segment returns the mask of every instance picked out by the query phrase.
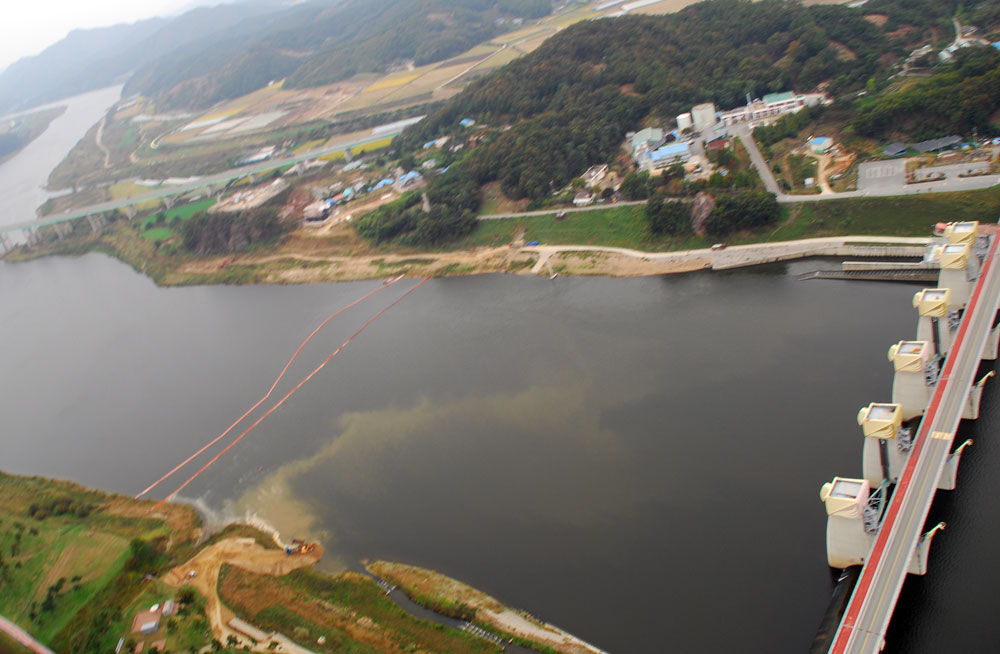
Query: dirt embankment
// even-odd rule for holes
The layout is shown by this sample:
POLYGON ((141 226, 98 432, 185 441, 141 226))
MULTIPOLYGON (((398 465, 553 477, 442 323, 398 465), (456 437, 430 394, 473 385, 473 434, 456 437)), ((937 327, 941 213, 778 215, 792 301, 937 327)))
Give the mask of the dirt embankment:
MULTIPOLYGON (((214 637, 224 644, 231 635, 244 644, 246 637, 228 627, 228 623, 235 615, 222 604, 217 593, 220 567, 225 563, 256 573, 278 576, 287 574, 293 570, 315 564, 322 557, 323 548, 318 545, 308 554, 287 555, 281 549, 266 549, 257 544, 253 538, 230 538, 207 547, 187 562, 174 568, 164 576, 163 582, 171 586, 191 585, 204 595, 207 601, 206 611, 214 637)), ((259 647, 259 651, 268 651, 265 643, 259 647)), ((285 651, 280 647, 270 651, 285 651)))
POLYGON ((535 643, 544 645, 564 654, 602 654, 599 649, 552 625, 538 620, 525 613, 510 609, 485 593, 437 572, 409 565, 379 561, 367 565, 368 570, 377 576, 400 587, 406 594, 419 603, 462 604, 475 610, 477 621, 487 624, 500 631, 535 643))

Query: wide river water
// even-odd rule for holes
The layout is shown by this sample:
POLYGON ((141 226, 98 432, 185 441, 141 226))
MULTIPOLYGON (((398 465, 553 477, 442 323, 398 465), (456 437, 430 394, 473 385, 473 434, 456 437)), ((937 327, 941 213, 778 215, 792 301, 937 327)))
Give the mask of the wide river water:
MULTIPOLYGON (((825 558, 825 516, 818 488, 835 475, 860 475, 862 436, 853 416, 861 405, 890 398, 889 344, 914 335, 913 285, 796 280, 794 274, 826 263, 805 262, 734 272, 633 279, 488 276, 431 280, 377 320, 299 392, 181 493, 217 520, 255 516, 291 536, 323 539, 327 570, 356 565, 361 558, 384 558, 430 567, 468 582, 612 652, 805 652, 833 587, 825 558)), ((160 288, 114 259, 92 255, 0 265, 0 469, 65 478, 133 495, 224 429, 261 396, 304 337, 331 312, 381 284, 376 282, 290 286, 160 288)), ((962 428, 976 443, 963 459, 959 490, 939 497, 931 520, 947 519, 949 529, 935 540, 929 576, 909 579, 889 635, 889 653, 995 651, 1000 501, 991 474, 999 460, 1000 397, 989 387, 983 418, 962 428)), ((336 318, 305 347, 266 409, 373 315, 417 283, 404 279, 336 318)), ((161 497, 181 483, 186 473, 153 491, 161 497)))

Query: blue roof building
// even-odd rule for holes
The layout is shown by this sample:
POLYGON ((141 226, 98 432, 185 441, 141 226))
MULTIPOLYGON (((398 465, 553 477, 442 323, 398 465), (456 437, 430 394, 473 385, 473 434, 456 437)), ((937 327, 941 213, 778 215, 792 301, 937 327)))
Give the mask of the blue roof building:
POLYGON ((641 167, 648 170, 665 168, 676 163, 684 163, 688 161, 690 157, 690 151, 688 143, 672 143, 650 151, 643 153, 639 156, 639 163, 641 167))

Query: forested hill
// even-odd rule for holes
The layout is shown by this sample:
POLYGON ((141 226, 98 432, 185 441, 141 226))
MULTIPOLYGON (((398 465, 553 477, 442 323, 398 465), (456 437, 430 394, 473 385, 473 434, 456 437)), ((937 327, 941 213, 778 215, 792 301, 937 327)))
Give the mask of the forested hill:
POLYGON ((39 54, 18 60, 0 73, 0 113, 26 108, 123 81, 125 75, 141 65, 173 51, 206 40, 239 24, 280 8, 278 0, 251 0, 240 3, 198 8, 173 18, 156 18, 108 27, 74 31, 39 54))
POLYGON ((194 9, 177 17, 151 19, 131 24, 74 32, 36 56, 23 58, 0 73, 0 113, 54 100, 128 79, 124 94, 142 93, 157 100, 160 108, 198 108, 251 92, 278 78, 287 77, 288 86, 303 87, 331 83, 361 72, 381 72, 411 60, 418 65, 438 61, 462 52, 494 36, 511 22, 498 23, 499 18, 537 18, 551 13, 552 0, 315 0, 293 3, 282 0, 245 0, 224 5, 194 9))
POLYGON ((492 125, 509 124, 513 127, 472 151, 466 163, 478 184, 499 179, 507 196, 539 198, 567 183, 591 164, 612 159, 627 131, 634 128, 650 113, 670 118, 700 102, 711 101, 723 109, 743 104, 747 93, 757 98, 771 91, 812 90, 821 84, 834 93, 862 85, 883 66, 879 59, 892 48, 884 32, 856 10, 836 5, 805 6, 786 0, 709 0, 667 16, 631 16, 580 23, 564 30, 529 55, 476 82, 442 108, 403 134, 397 146, 403 152, 451 130, 461 118, 471 117, 492 125))
POLYGON ((163 107, 201 107, 255 90, 271 80, 284 77, 288 87, 304 87, 332 83, 361 72, 384 72, 391 66, 412 60, 417 65, 434 62, 460 53, 499 33, 498 17, 538 17, 551 13, 551 0, 349 0, 342 1, 318 0, 299 4, 271 16, 252 31, 249 24, 231 35, 180 51, 144 66, 127 82, 126 93, 138 92, 158 99, 163 107))

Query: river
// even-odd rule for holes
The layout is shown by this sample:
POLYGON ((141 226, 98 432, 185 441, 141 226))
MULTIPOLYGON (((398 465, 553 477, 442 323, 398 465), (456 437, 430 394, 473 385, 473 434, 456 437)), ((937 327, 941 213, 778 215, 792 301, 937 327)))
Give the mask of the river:
POLYGON ((14 157, 0 164, 0 225, 16 223, 33 219, 37 208, 51 196, 44 187, 50 170, 54 169, 86 132, 120 96, 121 85, 90 92, 49 104, 43 107, 67 106, 67 110, 53 121, 43 134, 29 144, 14 157))
MULTIPOLYGON (((860 475, 862 435, 854 419, 857 408, 892 392, 888 345, 914 335, 913 285, 796 280, 794 274, 826 263, 808 262, 730 272, 633 279, 485 276, 431 280, 379 319, 283 406, 182 493, 220 521, 254 514, 290 536, 321 538, 327 549, 326 570, 355 566, 360 558, 383 558, 426 566, 459 578, 612 652, 803 652, 810 643, 833 586, 825 560, 825 516, 818 488, 835 475, 860 475)), ((0 469, 65 478, 108 490, 135 493, 222 430, 264 393, 302 339, 333 310, 377 287, 379 282, 282 286, 159 288, 116 260, 97 255, 0 265, 0 416, 0 469)), ((989 387, 983 418, 962 428, 977 443, 963 458, 959 491, 941 496, 931 517, 950 523, 934 545, 929 576, 909 579, 888 639, 890 652, 993 651, 996 638, 994 589, 1000 580, 994 549, 1000 538, 990 472, 1000 460, 1000 448, 988 437, 1000 424, 1000 397, 989 387)), ((306 347, 273 397, 278 399, 372 315, 417 283, 406 279, 339 316, 306 347)), ((154 491, 161 497, 181 479, 154 491)))

